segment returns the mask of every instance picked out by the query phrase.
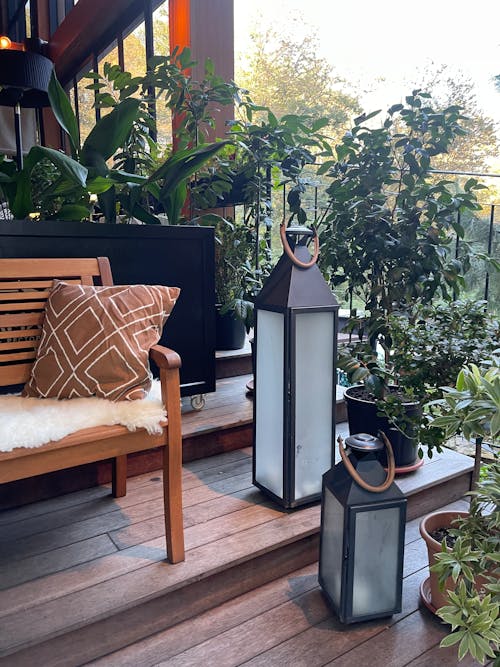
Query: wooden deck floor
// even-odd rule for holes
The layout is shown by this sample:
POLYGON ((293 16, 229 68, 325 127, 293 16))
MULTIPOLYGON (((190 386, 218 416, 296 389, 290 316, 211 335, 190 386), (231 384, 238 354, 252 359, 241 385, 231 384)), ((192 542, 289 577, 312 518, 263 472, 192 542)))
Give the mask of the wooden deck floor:
MULTIPOLYGON (((437 621, 418 605, 418 586, 426 575, 424 547, 418 535, 416 518, 407 525, 404 611, 393 620, 341 629, 324 603, 316 582, 319 522, 318 504, 288 513, 272 504, 251 483, 251 450, 246 448, 191 462, 184 466, 183 481, 185 516, 186 562, 173 566, 164 562, 164 536, 160 478, 152 472, 130 479, 126 498, 112 499, 108 487, 96 487, 0 513, 0 665, 25 667, 36 664, 52 667, 92 663, 143 666, 162 663, 176 665, 225 665, 254 664, 279 665, 323 664, 348 665, 455 665, 451 657, 442 662, 423 662, 419 656, 431 655, 444 632, 437 621), (372 650, 379 662, 365 661, 372 650)), ((415 517, 421 500, 426 512, 430 497, 440 498, 437 481, 442 489, 454 474, 468 474, 465 458, 451 452, 424 465, 418 473, 401 480, 415 517)))
MULTIPOLYGON (((152 665, 163 665, 171 667, 190 667, 196 665, 263 667, 317 667, 325 665, 339 667, 454 667, 458 664, 455 647, 442 649, 437 646, 446 633, 445 628, 426 608, 420 605, 418 592, 421 581, 427 577, 426 556, 418 531, 419 518, 407 524, 402 612, 389 619, 343 627, 329 609, 317 584, 317 563, 304 567, 167 630, 91 663, 105 667, 129 667, 152 665)), ((471 659, 464 659, 459 666, 468 667, 479 664, 471 659)), ((464 509, 467 505, 462 501, 449 506, 464 509)))

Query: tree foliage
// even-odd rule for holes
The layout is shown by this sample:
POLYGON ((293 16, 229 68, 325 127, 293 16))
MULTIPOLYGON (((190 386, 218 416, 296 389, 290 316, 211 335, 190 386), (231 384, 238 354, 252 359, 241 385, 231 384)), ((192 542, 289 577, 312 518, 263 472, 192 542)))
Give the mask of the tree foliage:
POLYGON ((309 115, 315 117, 328 117, 330 121, 328 131, 334 139, 339 139, 348 126, 352 117, 360 111, 359 103, 356 97, 345 90, 345 83, 336 75, 328 61, 318 55, 319 51, 317 38, 310 33, 301 38, 285 37, 272 28, 261 31, 256 31, 251 34, 252 45, 249 51, 245 65, 240 64, 236 76, 238 84, 252 91, 252 97, 257 104, 272 108, 275 115, 279 117, 289 114, 298 115, 309 115))
POLYGON ((489 159, 500 152, 500 143, 495 122, 481 109, 476 93, 474 81, 462 73, 453 71, 447 64, 426 69, 418 86, 432 94, 435 103, 443 108, 448 106, 455 105, 462 107, 464 119, 462 124, 467 133, 459 137, 447 151, 436 157, 432 164, 434 168, 443 170, 484 172, 489 170, 489 159))

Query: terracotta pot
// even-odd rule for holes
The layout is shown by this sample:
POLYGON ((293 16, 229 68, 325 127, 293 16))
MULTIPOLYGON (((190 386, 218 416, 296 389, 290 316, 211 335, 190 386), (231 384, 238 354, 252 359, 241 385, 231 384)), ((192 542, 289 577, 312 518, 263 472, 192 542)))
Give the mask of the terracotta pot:
MULTIPOLYGON (((429 562, 429 568, 436 562, 435 555, 441 551, 441 543, 431 537, 432 532, 439 529, 452 527, 455 519, 460 518, 464 518, 468 516, 468 512, 458 511, 438 511, 428 515, 420 522, 420 533, 427 546, 429 562)), ((432 607, 436 610, 448 603, 447 598, 447 590, 452 589, 456 586, 450 576, 447 581, 443 590, 440 589, 437 574, 430 570, 430 594, 432 607)))

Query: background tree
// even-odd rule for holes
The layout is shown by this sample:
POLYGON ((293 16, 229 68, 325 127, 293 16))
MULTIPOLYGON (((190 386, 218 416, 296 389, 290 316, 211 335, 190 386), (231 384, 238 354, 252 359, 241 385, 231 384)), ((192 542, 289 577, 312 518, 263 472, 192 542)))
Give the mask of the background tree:
POLYGON ((277 118, 287 114, 308 115, 316 117, 328 117, 330 121, 329 127, 324 130, 337 142, 349 126, 352 119, 360 110, 359 101, 354 94, 347 92, 345 82, 336 75, 327 60, 317 55, 319 51, 318 40, 311 33, 301 37, 285 37, 272 28, 251 32, 251 46, 246 55, 245 60, 236 63, 236 80, 239 85, 249 90, 255 103, 271 108, 277 118))
POLYGON ((490 168, 489 162, 492 155, 497 155, 500 151, 500 145, 497 126, 493 119, 488 116, 480 106, 476 93, 474 80, 459 71, 455 71, 447 65, 429 67, 424 71, 418 87, 430 93, 437 104, 443 107, 448 107, 454 105, 461 106, 467 119, 463 122, 463 126, 467 133, 456 140, 447 153, 436 157, 433 166, 437 169, 461 171, 487 172, 490 168))

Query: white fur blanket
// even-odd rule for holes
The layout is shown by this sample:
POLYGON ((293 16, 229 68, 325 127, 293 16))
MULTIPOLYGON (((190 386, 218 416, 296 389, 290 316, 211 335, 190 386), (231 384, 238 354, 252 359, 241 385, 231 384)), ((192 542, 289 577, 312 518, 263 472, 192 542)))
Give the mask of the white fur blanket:
POLYGON ((64 437, 80 429, 105 425, 122 425, 132 431, 143 427, 150 433, 161 433, 160 422, 166 418, 166 412, 161 402, 161 388, 159 380, 153 380, 153 385, 147 397, 140 400, 115 402, 100 398, 42 399, 12 395, 0 396, 0 451, 10 451, 15 448, 22 447, 33 448, 64 437))

